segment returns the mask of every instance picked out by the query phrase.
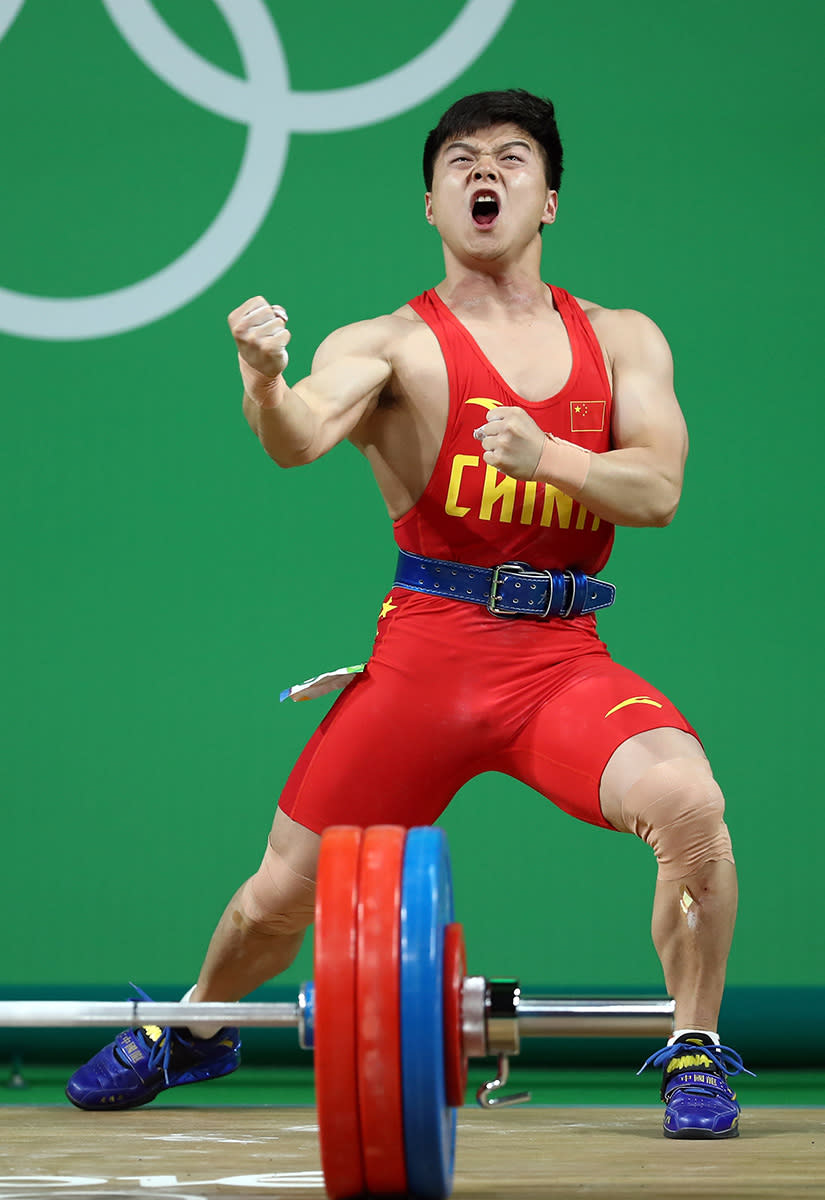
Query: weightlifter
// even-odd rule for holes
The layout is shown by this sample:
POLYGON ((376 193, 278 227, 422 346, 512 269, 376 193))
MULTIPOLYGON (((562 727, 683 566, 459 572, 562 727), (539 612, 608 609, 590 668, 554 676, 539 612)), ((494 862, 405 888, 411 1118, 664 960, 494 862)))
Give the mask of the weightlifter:
MULTIPOLYGON (((542 231, 557 219, 563 153, 551 103, 520 90, 470 95, 453 104, 427 138, 424 151, 425 217, 442 239, 446 275, 439 284, 388 314, 340 328, 318 347, 309 377, 288 384, 287 312, 262 295, 248 300, 228 316, 238 351, 245 416, 267 453, 281 468, 306 466, 347 438, 363 453, 381 490, 400 550, 398 574, 381 607, 373 651, 364 671, 351 679, 300 757, 283 791, 260 868, 234 894, 212 938, 197 983, 185 1000, 235 1001, 289 967, 312 920, 319 835, 329 824, 432 824, 464 783, 484 771, 498 771, 523 781, 577 819, 644 839, 659 864, 651 930, 668 992, 676 1001, 676 1034, 648 1063, 663 1067, 664 1131, 668 1137, 725 1138, 738 1134, 739 1107, 727 1079, 743 1070, 739 1055, 719 1042, 718 1017, 737 904, 736 874, 722 795, 694 729, 663 693, 612 659, 597 632, 595 610, 613 602, 613 588, 597 577, 608 561, 616 526, 666 526, 679 505, 688 438, 674 390, 670 350, 657 325, 637 311, 608 309, 541 280, 542 231)), ((117 1109, 144 1104, 165 1088, 229 1073, 239 1062, 238 1030, 193 1027, 124 1031, 69 1080, 68 1099, 83 1109, 117 1109)))

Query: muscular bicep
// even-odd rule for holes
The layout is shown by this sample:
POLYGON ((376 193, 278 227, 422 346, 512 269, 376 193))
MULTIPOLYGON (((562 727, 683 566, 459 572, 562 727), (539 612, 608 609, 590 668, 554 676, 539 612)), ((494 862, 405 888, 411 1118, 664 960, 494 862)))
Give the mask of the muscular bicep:
POLYGON ((388 333, 379 320, 359 323, 336 331, 323 342, 314 356, 311 373, 293 386, 292 390, 303 400, 314 416, 317 429, 316 442, 313 446, 313 456, 317 457, 350 435, 356 427, 374 408, 392 373, 388 333))
POLYGON ((642 450, 652 457, 663 474, 681 484, 688 447, 686 424, 674 391, 673 362, 667 341, 654 323, 639 313, 626 311, 617 314, 613 353, 613 398, 612 439, 615 450, 642 450))

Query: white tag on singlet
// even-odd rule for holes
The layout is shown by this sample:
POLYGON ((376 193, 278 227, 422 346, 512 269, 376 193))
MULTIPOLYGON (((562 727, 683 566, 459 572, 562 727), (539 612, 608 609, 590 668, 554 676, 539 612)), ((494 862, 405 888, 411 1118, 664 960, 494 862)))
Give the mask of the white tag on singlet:
POLYGON ((359 674, 365 669, 366 663, 340 668, 309 679, 301 683, 291 686, 280 693, 280 702, 290 699, 296 702, 308 700, 345 688, 359 674))

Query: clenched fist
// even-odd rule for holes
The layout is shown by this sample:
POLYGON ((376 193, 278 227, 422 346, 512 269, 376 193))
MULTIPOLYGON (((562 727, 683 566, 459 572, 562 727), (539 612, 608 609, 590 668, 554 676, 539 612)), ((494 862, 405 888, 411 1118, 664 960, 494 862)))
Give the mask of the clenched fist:
POLYGON ((253 399, 263 403, 274 390, 272 386, 286 368, 288 361, 287 345, 292 335, 286 328, 287 312, 280 306, 271 304, 261 295, 250 299, 228 315, 228 323, 238 348, 240 368, 246 392, 253 399))
POLYGON ((534 480, 545 441, 545 434, 524 409, 512 407, 500 407, 490 411, 487 422, 474 430, 474 437, 482 442, 484 461, 510 477, 522 480, 534 480))

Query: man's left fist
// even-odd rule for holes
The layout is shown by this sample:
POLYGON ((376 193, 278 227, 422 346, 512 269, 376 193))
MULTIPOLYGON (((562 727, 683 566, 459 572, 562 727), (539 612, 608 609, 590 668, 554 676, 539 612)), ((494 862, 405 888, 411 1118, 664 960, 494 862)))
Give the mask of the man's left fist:
POLYGON ((511 477, 522 480, 534 480, 545 441, 545 434, 524 409, 513 407, 500 407, 490 411, 487 422, 474 430, 474 437, 481 441, 484 451, 483 458, 485 462, 511 477))

